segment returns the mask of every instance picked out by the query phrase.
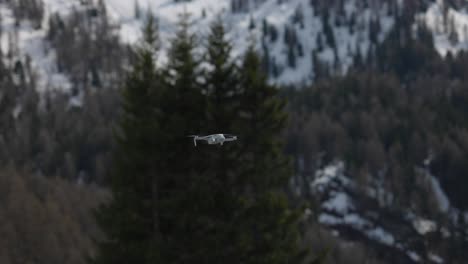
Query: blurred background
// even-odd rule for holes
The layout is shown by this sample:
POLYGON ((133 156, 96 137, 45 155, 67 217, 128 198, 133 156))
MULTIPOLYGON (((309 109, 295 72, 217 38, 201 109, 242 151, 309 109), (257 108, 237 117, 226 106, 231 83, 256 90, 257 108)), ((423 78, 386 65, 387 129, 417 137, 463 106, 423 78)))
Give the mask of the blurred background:
MULTIPOLYGON (((266 86, 275 88, 273 98, 285 102, 281 109, 289 116, 280 127, 271 126, 278 139, 281 154, 290 159, 290 169, 281 188, 292 208, 300 208, 303 219, 300 226, 301 245, 313 252, 326 252, 320 263, 466 263, 468 255, 468 84, 468 2, 460 0, 120 0, 0 0, 0 237, 0 263, 87 263, 87 256, 97 254, 97 241, 105 240, 106 234, 93 212, 115 192, 117 187, 111 184, 115 171, 123 171, 114 158, 123 152, 116 130, 129 131, 125 113, 132 111, 128 104, 140 100, 124 92, 138 83, 137 65, 144 65, 145 44, 154 44, 153 62, 165 87, 176 86, 178 69, 177 44, 184 34, 191 40, 193 61, 201 71, 192 79, 209 99, 209 86, 211 48, 224 36, 230 47, 227 52, 238 72, 239 87, 248 86, 249 52, 254 51, 266 86), (157 41, 148 41, 148 19, 151 15, 155 20, 157 41), (221 21, 226 35, 216 35, 213 24, 221 21)), ((243 122, 230 124, 229 108, 223 104, 208 104, 208 121, 223 115, 220 122, 204 131, 180 130, 186 134, 222 132, 244 134, 243 122), (229 126, 235 131, 218 131, 229 126)), ((162 117, 157 136, 164 135, 166 126, 177 131, 173 119, 162 117)), ((186 105, 198 105, 196 97, 186 94, 190 100, 186 105)), ((246 164, 250 158, 247 154, 235 164, 246 164)), ((206 147, 200 157, 213 158, 206 147)), ((155 158, 165 153, 162 146, 155 158)), ((261 140, 270 137, 259 132, 261 140)), ((227 82, 227 89, 238 86, 227 82)), ((227 165, 221 171, 230 171, 227 165)))

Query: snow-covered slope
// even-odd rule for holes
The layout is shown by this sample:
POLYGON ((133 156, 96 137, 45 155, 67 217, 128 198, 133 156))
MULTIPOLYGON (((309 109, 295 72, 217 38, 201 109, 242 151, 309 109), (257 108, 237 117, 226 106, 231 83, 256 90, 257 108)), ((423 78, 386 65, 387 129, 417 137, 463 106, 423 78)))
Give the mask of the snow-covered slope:
MULTIPOLYGON (((232 12, 231 0, 197 0, 187 1, 161 0, 102 0, 107 8, 107 14, 112 23, 117 26, 121 42, 132 44, 138 41, 142 24, 149 9, 158 18, 163 49, 161 63, 165 61, 164 51, 169 45, 169 40, 174 34, 179 15, 186 11, 191 14, 192 30, 198 34, 200 42, 203 43, 209 30, 209 25, 217 16, 221 16, 229 30, 229 37, 234 43, 234 56, 240 56, 254 39, 259 52, 268 53, 273 82, 284 84, 294 84, 311 81, 319 64, 324 65, 337 74, 345 72, 353 61, 353 57, 358 53, 364 57, 371 45, 369 34, 371 20, 379 25, 378 41, 382 41, 394 22, 392 17, 388 15, 389 7, 385 4, 364 7, 355 0, 346 1, 340 15, 332 8, 328 15, 328 19, 324 19, 322 13, 307 0, 277 1, 279 0, 248 1, 248 11, 232 12), (327 27, 332 30, 325 33, 327 27), (333 36, 330 44, 330 32, 333 36), (138 9, 140 16, 135 16, 138 9), (301 20, 297 19, 300 14, 301 20)), ((57 72, 54 51, 45 40, 50 15, 56 13, 64 17, 71 13, 72 8, 81 9, 88 1, 97 4, 97 0, 44 0, 44 17, 41 29, 34 29, 28 22, 23 20, 18 30, 19 51, 18 56, 23 60, 27 53, 31 58, 33 67, 39 75, 39 90, 44 90, 46 86, 68 89, 72 86, 65 76, 57 72)), ((13 32, 13 20, 10 9, 5 2, 0 1, 0 10, 3 18, 2 23, 3 32, 13 32)), ((3 34, 2 43, 2 50, 7 51, 8 34, 3 34)))
POLYGON ((437 0, 429 8, 426 13, 422 14, 418 17, 419 20, 424 22, 433 33, 435 47, 442 56, 446 56, 447 52, 455 53, 462 49, 464 50, 468 49, 468 6, 465 0, 464 5, 457 8, 450 6, 445 0, 437 0))
MULTIPOLYGON (((253 39, 260 52, 268 57, 268 67, 271 74, 271 81, 280 84, 295 84, 309 82, 326 66, 328 74, 344 74, 357 56, 365 57, 371 47, 384 40, 394 24, 395 9, 385 1, 374 1, 366 6, 360 0, 346 0, 341 8, 339 4, 332 4, 325 9, 311 4, 318 1, 302 0, 279 1, 275 0, 241 0, 248 5, 240 11, 233 11, 232 0, 199 0, 185 1, 163 0, 102 0, 107 8, 107 14, 110 20, 117 28, 117 33, 123 43, 133 44, 137 42, 140 36, 140 30, 146 14, 150 11, 158 18, 163 49, 160 63, 164 63, 169 40, 174 34, 179 15, 186 11, 191 14, 192 30, 197 34, 202 45, 209 31, 209 25, 218 15, 222 18, 229 30, 229 38, 234 42, 234 56, 240 56, 253 39), (379 31, 372 37, 373 25, 379 31), (140 16, 136 15, 138 9, 140 16)), ((31 59, 32 66, 37 73, 39 81, 39 91, 51 86, 68 90, 72 85, 64 74, 57 72, 54 51, 45 40, 50 15, 56 13, 65 16, 71 13, 73 8, 79 9, 89 2, 97 4, 98 0, 44 0, 44 17, 41 29, 36 29, 27 21, 22 21, 17 31, 19 46, 18 58, 24 60, 27 53, 31 59)), ((468 48, 468 12, 463 5, 456 8, 447 5, 447 1, 436 0, 425 13, 418 15, 418 19, 426 24, 433 33, 436 48, 443 56, 448 52, 468 48)), ((8 41, 15 37, 14 22, 11 10, 5 1, 0 1, 1 24, 3 32, 1 46, 5 53, 8 49, 8 41)))
MULTIPOLYGON (((318 199, 319 206, 317 218, 318 222, 334 230, 336 235, 353 240, 371 241, 370 245, 384 251, 394 251, 388 260, 397 263, 445 263, 438 250, 437 244, 427 238, 436 236, 443 240, 449 239, 452 235, 444 224, 418 215, 409 209, 387 209, 378 205, 373 189, 368 187, 364 190, 358 186, 354 180, 346 176, 345 165, 341 162, 336 162, 317 171, 309 184, 311 191, 318 199), (425 245, 416 241, 427 241, 425 245)), ((385 190, 377 190, 377 192, 385 192, 385 190)), ((442 193, 437 195, 446 195, 442 193)))
POLYGON ((52 12, 58 11, 67 12, 71 6, 71 1, 48 0, 47 11, 41 29, 37 29, 28 21, 22 21, 15 27, 15 20, 11 8, 5 3, 0 1, 1 30, 2 34, 0 40, 2 52, 6 53, 11 53, 11 59, 5 63, 10 64, 14 64, 17 60, 26 61, 30 61, 31 67, 37 77, 37 89, 41 92, 47 88, 68 91, 72 85, 66 76, 58 71, 56 67, 55 56, 54 50, 50 47, 45 39, 47 30, 48 15, 52 12))
MULTIPOLYGON (((387 15, 388 6, 371 7, 367 8, 360 7, 352 0, 345 2, 343 17, 338 17, 334 12, 330 13, 328 22, 333 31, 334 38, 336 43, 336 51, 325 42, 323 19, 318 16, 308 0, 276 1, 278 0, 250 1, 250 12, 231 12, 231 0, 196 0, 176 3, 172 0, 139 0, 137 5, 135 1, 105 0, 112 18, 121 25, 120 34, 123 41, 132 43, 137 40, 141 26, 141 20, 135 20, 135 7, 139 6, 144 14, 150 8, 159 19, 162 39, 167 40, 173 35, 178 16, 185 11, 189 12, 193 20, 193 27, 199 35, 202 42, 207 33, 209 23, 219 15, 223 18, 229 29, 229 37, 234 43, 234 52, 236 56, 242 54, 253 38, 258 48, 262 52, 262 38, 268 39, 262 34, 264 21, 277 30, 278 39, 274 41, 264 41, 265 48, 269 51, 270 61, 274 61, 278 72, 277 76, 273 77, 273 81, 283 84, 296 84, 302 82, 308 82, 314 77, 314 68, 312 55, 315 50, 321 62, 330 66, 337 65, 336 72, 345 72, 351 63, 354 55, 359 52, 365 56, 371 44, 369 37, 369 25, 371 20, 378 20, 381 30, 378 39, 382 41, 394 23, 393 18, 387 15), (288 67, 288 48, 283 39, 286 29, 297 34, 297 44, 302 51, 295 55, 297 58, 294 67, 288 67), (294 18, 299 9, 303 20, 299 23, 295 22, 294 18), (347 21, 355 19, 356 27, 352 29, 347 25, 347 21), (318 47, 317 39, 320 34, 323 42, 323 48, 318 47), (252 21, 256 27, 250 29, 252 21), (336 25, 341 18, 341 25, 336 25)), ((163 41, 163 46, 167 47, 167 41, 163 41)))

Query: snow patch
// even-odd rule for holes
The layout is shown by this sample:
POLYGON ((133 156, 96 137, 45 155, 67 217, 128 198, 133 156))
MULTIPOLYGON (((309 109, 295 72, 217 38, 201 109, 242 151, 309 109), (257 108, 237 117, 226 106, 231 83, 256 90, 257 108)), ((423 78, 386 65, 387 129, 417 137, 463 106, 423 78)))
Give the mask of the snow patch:
POLYGON ((338 212, 336 213, 340 213, 343 215, 354 209, 354 207, 349 196, 345 193, 341 192, 336 194, 333 197, 322 204, 322 207, 328 210, 338 212))
POLYGON ((421 235, 424 235, 428 233, 433 232, 437 230, 437 226, 435 222, 430 220, 421 218, 418 218, 413 220, 413 226, 417 232, 421 235))
POLYGON ((413 261, 418 262, 422 259, 421 258, 418 254, 413 251, 408 251, 407 254, 413 261))
POLYGON ((344 171, 344 163, 340 161, 327 166, 322 169, 316 171, 314 180, 310 183, 311 188, 316 189, 319 191, 323 191, 324 188, 332 184, 333 181, 338 181, 342 184, 347 185, 351 182, 343 175, 344 171))
POLYGON ((450 202, 447 196, 440 185, 439 181, 436 178, 436 177, 430 174, 427 174, 429 178, 431 185, 433 191, 438 204, 439 209, 443 212, 447 212, 450 210, 451 206, 450 207, 450 202))
POLYGON ((37 88, 38 92, 44 92, 49 89, 58 89, 66 91, 70 90, 72 86, 70 82, 66 76, 58 72, 56 65, 55 51, 51 49, 45 39, 47 30, 46 23, 51 10, 64 10, 65 7, 69 8, 70 4, 77 1, 69 1, 49 0, 45 2, 46 6, 46 10, 43 22, 43 26, 39 29, 35 29, 29 21, 21 21, 17 27, 15 25, 15 20, 11 9, 4 3, 0 3, 0 10, 2 35, 0 40, 2 52, 7 52, 11 50, 15 56, 10 63, 17 61, 25 62, 29 60, 31 67, 37 78, 37 88), (14 39, 18 44, 17 49, 8 44, 14 39))
POLYGON ((468 49, 468 14, 466 10, 456 10, 446 5, 445 1, 438 0, 433 3, 425 13, 418 16, 417 20, 424 21, 428 28, 432 31, 434 40, 435 47, 439 54, 445 57, 449 51, 454 54, 463 49, 464 50, 468 49))
POLYGON ((81 108, 83 105, 83 100, 84 98, 83 93, 79 93, 78 95, 74 96, 69 99, 68 107, 71 108, 81 108))
MULTIPOLYGON (((372 187, 359 188, 353 179, 346 177, 345 172, 345 166, 343 162, 335 162, 330 165, 318 170, 310 184, 312 192, 318 195, 321 203, 320 207, 321 211, 318 215, 318 222, 333 229, 339 229, 342 227, 347 227, 364 235, 369 239, 381 244, 394 248, 406 255, 414 262, 423 262, 423 258, 428 259, 433 263, 444 263, 444 260, 439 256, 433 253, 429 253, 412 247, 407 241, 408 237, 398 232, 394 232, 395 226, 391 225, 387 225, 385 220, 379 219, 377 211, 360 207, 358 196, 356 192, 363 190, 368 199, 378 200, 380 196, 391 197, 394 195, 389 192, 387 193, 383 180, 376 176, 372 187)), ((444 239, 448 238, 452 235, 442 224, 420 216, 411 209, 401 212, 398 224, 405 224, 413 227, 416 232, 403 232, 418 238, 431 232, 435 232, 440 230, 444 239)), ((433 189, 441 206, 447 208, 449 213, 458 216, 466 216, 468 212, 462 212, 450 207, 447 197, 441 188, 436 178, 429 173, 426 169, 421 169, 428 182, 433 189)), ((427 159, 425 163, 429 164, 431 160, 427 159)), ((395 213, 394 217, 399 217, 395 213)))
POLYGON ((325 213, 321 213, 319 216, 318 221, 323 224, 331 226, 345 224, 350 226, 358 230, 363 230, 370 227, 371 223, 357 214, 349 214, 342 217, 340 217, 325 213))
POLYGON ((13 118, 16 119, 18 118, 22 111, 22 105, 19 104, 13 109, 12 114, 13 118))
POLYGON ((366 231, 366 235, 370 238, 390 246, 394 244, 395 240, 393 236, 393 235, 386 231, 382 228, 381 227, 377 227, 377 228, 369 230, 366 231))
POLYGON ((439 264, 442 263, 444 263, 444 260, 439 256, 435 254, 430 252, 428 255, 428 258, 432 261, 439 264))
POLYGON ((344 223, 342 222, 344 221, 340 218, 329 214, 323 213, 321 214, 320 214, 318 219, 319 223, 325 224, 328 225, 336 225, 344 223))
POLYGON ((357 229, 362 230, 371 226, 371 223, 367 220, 363 218, 359 215, 354 213, 355 214, 349 214, 344 216, 344 223, 345 223, 357 229))

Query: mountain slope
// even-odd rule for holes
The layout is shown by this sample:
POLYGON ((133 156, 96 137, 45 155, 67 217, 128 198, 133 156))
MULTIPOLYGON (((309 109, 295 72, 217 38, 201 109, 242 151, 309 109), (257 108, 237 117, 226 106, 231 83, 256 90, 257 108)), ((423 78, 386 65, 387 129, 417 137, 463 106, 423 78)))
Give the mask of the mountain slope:
MULTIPOLYGON (((257 47, 266 56, 271 64, 269 69, 273 76, 273 81, 282 84, 294 84, 311 81, 318 66, 313 64, 322 63, 334 68, 334 72, 341 73, 345 72, 353 62, 353 58, 356 53, 366 54, 370 46, 374 44, 370 38, 372 25, 378 26, 377 41, 382 41, 392 27, 394 20, 391 14, 391 5, 385 2, 366 7, 359 1, 347 1, 331 7, 324 7, 327 12, 319 11, 320 6, 311 6, 312 1, 304 0, 282 1, 273 0, 259 1, 242 1, 247 3, 247 7, 238 11, 234 7, 236 1, 200 0, 176 3, 171 0, 144 1, 134 2, 130 1, 108 0, 106 3, 115 22, 121 25, 120 34, 122 40, 134 43, 138 38, 141 21, 135 19, 135 7, 150 7, 159 20, 162 40, 166 40, 171 37, 179 14, 186 11, 192 14, 193 26, 203 42, 203 36, 207 34, 208 25, 216 16, 221 15, 230 29, 229 37, 234 41, 235 55, 241 54, 254 38, 257 47)), ((167 41, 163 41, 163 47, 167 47, 167 41)))
MULTIPOLYGON (((366 6, 365 1, 359 0, 343 1, 339 3, 322 5, 317 1, 300 0, 286 1, 269 0, 257 1, 243 1, 195 0, 187 2, 176 2, 172 0, 159 0, 153 1, 107 0, 103 2, 107 8, 106 15, 123 44, 135 44, 139 38, 141 25, 149 9, 156 15, 159 21, 163 52, 160 57, 161 64, 165 61, 165 49, 168 45, 168 41, 173 35, 179 14, 185 11, 190 12, 193 23, 192 29, 198 34, 200 43, 204 44, 209 24, 218 14, 222 17, 230 30, 229 37, 234 43, 234 56, 240 56, 251 42, 264 54, 266 68, 271 74, 273 82, 281 84, 295 84, 312 81, 317 75, 340 74, 346 72, 356 56, 365 57, 371 47, 382 41, 391 29, 394 22, 393 14, 397 8, 395 3, 385 1, 366 6)), ((19 47, 17 57, 21 58, 27 54, 31 57, 33 66, 38 73, 41 84, 39 90, 45 90, 45 86, 61 87, 68 91, 72 85, 57 68, 55 52, 45 39, 49 28, 50 17, 55 13, 65 18, 77 10, 88 11, 97 6, 99 2, 72 0, 68 1, 58 0, 43 0, 43 17, 40 29, 32 27, 30 21, 22 19, 17 28, 19 47)), ((2 3, 0 7, 6 18, 2 22, 3 31, 14 32, 11 4, 2 3)), ((8 51, 8 36, 4 33, 2 49, 8 51)))
MULTIPOLYGON (((54 49, 50 47, 49 43, 45 40, 47 29, 48 14, 46 11, 42 23, 42 28, 35 27, 31 21, 25 20, 20 21, 15 17, 14 12, 9 4, 2 1, 0 3, 1 29, 1 48, 2 52, 7 54, 10 58, 6 65, 12 65, 18 61, 29 62, 37 78, 37 90, 42 92, 48 89, 59 89, 65 91, 69 91, 72 85, 66 75, 58 72, 56 65, 56 54, 54 49)), ((56 11, 66 11, 72 5, 58 5, 64 2, 58 1, 50 1, 46 6, 47 10, 56 11)))
MULTIPOLYGON (((271 81, 280 84, 293 84, 308 83, 323 76, 346 73, 350 66, 357 60, 364 60, 368 53, 384 40, 393 27, 402 7, 402 1, 379 1, 371 2, 360 0, 337 1, 303 0, 282 1, 274 0, 199 0, 185 1, 163 0, 105 0, 106 14, 114 32, 124 44, 135 44, 139 40, 141 25, 149 10, 158 17, 163 49, 160 58, 161 64, 166 60, 165 51, 173 34, 179 15, 185 11, 190 12, 193 24, 192 29, 198 34, 200 43, 204 45, 209 23, 217 16, 222 16, 229 29, 229 37, 234 43, 236 57, 242 54, 250 43, 255 43, 256 47, 264 56, 264 64, 271 77, 271 81)), ((36 0, 43 5, 41 28, 34 27, 32 21, 22 19, 15 31, 14 25, 16 20, 12 11, 12 2, 0 2, 0 11, 2 15, 2 50, 8 53, 10 40, 17 37, 18 45, 18 59, 28 54, 39 79, 38 90, 45 90, 45 85, 68 90, 74 85, 69 82, 64 74, 57 69, 56 54, 45 38, 49 28, 49 18, 56 13, 65 18, 77 10, 87 12, 99 5, 99 1, 85 0, 36 0)), ((424 23, 433 33, 435 47, 443 57, 449 51, 454 52, 468 47, 468 17, 465 4, 454 5, 449 1, 438 0, 429 5, 427 10, 416 15, 416 23, 424 23)))
MULTIPOLYGON (((385 253, 381 253, 384 259, 397 263, 444 263, 444 259, 439 254, 445 250, 439 246, 441 240, 448 244, 451 236, 455 236, 446 226, 440 225, 436 221, 424 218, 416 214, 409 209, 405 210, 394 210, 384 209, 379 206, 381 199, 391 198, 392 194, 376 183, 376 188, 368 187, 367 190, 362 190, 357 183, 345 175, 345 165, 341 162, 336 162, 318 170, 310 184, 311 190, 319 200, 320 206, 318 218, 318 222, 330 228, 342 237, 354 240, 361 240, 370 241, 369 245, 377 250, 385 253), (439 237, 439 241, 434 241, 432 237, 439 237)), ((431 181, 437 181, 434 177, 430 176, 431 181)), ((442 190, 441 195, 445 195, 442 190)))

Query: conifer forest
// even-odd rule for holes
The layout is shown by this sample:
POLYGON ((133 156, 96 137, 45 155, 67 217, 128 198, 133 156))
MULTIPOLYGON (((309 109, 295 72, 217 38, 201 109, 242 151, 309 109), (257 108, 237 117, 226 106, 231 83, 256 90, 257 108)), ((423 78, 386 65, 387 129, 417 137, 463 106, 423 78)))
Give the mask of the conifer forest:
POLYGON ((261 264, 468 263, 468 2, 459 0, 0 0, 0 264, 203 264, 207 263, 261 264), (236 140, 214 145, 200 137, 222 133, 236 140))

